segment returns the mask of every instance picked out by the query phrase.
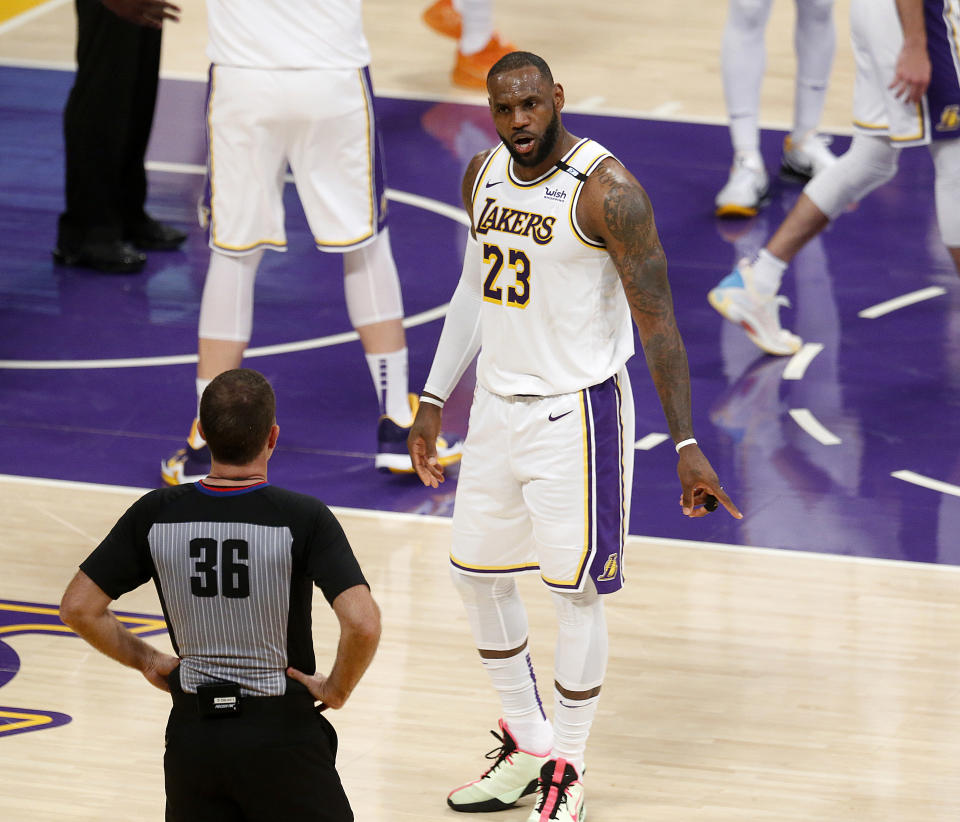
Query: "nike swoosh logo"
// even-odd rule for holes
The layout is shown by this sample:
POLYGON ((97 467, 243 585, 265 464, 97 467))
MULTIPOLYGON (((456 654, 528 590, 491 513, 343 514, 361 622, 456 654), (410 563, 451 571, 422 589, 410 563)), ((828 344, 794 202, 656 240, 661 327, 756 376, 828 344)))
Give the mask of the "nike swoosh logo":
POLYGON ((495 186, 500 184, 504 181, 495 181, 493 182, 487 181, 485 187, 487 188, 495 186))
POLYGON ((550 421, 556 421, 572 413, 572 409, 562 414, 555 416, 552 413, 547 416, 550 421))

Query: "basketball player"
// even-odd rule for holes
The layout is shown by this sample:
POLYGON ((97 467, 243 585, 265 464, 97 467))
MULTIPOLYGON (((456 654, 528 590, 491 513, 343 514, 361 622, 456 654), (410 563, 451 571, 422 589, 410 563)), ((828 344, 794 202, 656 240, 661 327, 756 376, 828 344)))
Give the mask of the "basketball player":
MULTIPOLYGON (((264 250, 285 251, 286 245, 282 199, 284 174, 289 162, 317 249, 342 256, 347 312, 363 346, 380 405, 376 468, 412 474, 405 443, 417 399, 408 394, 408 362, 400 285, 387 231, 382 151, 375 123, 368 65, 370 54, 363 30, 360 0, 301 0, 267 4, 253 0, 211 0, 207 4, 209 39, 207 53, 212 62, 208 103, 208 199, 206 209, 211 257, 200 310, 197 398, 215 375, 240 365, 252 331, 254 282, 264 250)), ((161 463, 162 479, 168 484, 191 482, 207 473, 210 457, 194 421, 186 445, 161 463)), ((440 458, 449 463, 459 460, 459 443, 443 442, 440 458)))
POLYGON ((435 31, 458 41, 457 57, 451 77, 454 84, 467 88, 482 90, 486 89, 486 76, 489 69, 499 58, 516 49, 512 44, 502 41, 493 28, 493 0, 436 0, 422 15, 424 22, 435 31))
MULTIPOLYGON (((715 199, 716 216, 733 217, 753 217, 768 200, 769 182, 759 149, 759 107, 765 60, 764 36, 773 0, 730 0, 722 47, 722 72, 734 156, 728 180, 715 199)), ((836 159, 817 132, 835 48, 835 33, 833 21, 833 0, 795 0, 797 17, 794 37, 797 65, 795 88, 793 129, 783 144, 782 171, 786 176, 806 180, 831 165, 836 159)))
POLYGON ((752 261, 745 259, 708 294, 710 303, 722 316, 745 328, 750 339, 763 350, 773 355, 791 355, 800 349, 803 340, 780 326, 779 308, 787 299, 778 294, 783 274, 795 255, 848 207, 895 176, 901 148, 929 145, 935 168, 935 202, 941 238, 960 272, 960 37, 960 2, 956 0, 851 0, 851 32, 856 65, 853 110, 855 133, 850 147, 837 163, 806 186, 798 201, 766 245, 752 261))
POLYGON ((168 820, 322 820, 348 822, 354 818, 335 768, 336 732, 319 710, 343 706, 373 658, 381 633, 379 611, 340 524, 321 501, 268 485, 267 464, 278 440, 274 393, 260 373, 244 369, 224 372, 208 385, 201 402, 201 427, 213 455, 210 475, 196 484, 153 491, 134 503, 80 568, 64 594, 60 613, 65 623, 101 652, 141 672, 152 685, 172 693, 173 704, 167 727, 164 761, 168 820), (111 601, 151 580, 155 582, 177 656, 165 655, 123 627, 107 608, 111 601), (312 585, 319 587, 339 620, 341 636, 329 677, 316 672, 310 620, 312 585))
POLYGON ((480 656, 502 701, 501 748, 493 766, 482 777, 449 793, 448 805, 463 812, 500 810, 532 791, 538 794, 530 820, 582 820, 585 747, 607 663, 607 638, 602 597, 622 587, 623 546, 629 515, 633 458, 633 401, 625 364, 633 352, 632 314, 678 455, 684 514, 705 516, 711 494, 735 517, 741 518, 693 436, 687 358, 674 318, 665 260, 646 193, 632 175, 599 143, 567 133, 560 119, 565 94, 540 56, 514 51, 492 67, 488 80, 489 105, 502 145, 476 155, 467 168, 461 192, 472 224, 461 280, 453 297, 408 443, 415 467, 424 484, 436 487, 445 477, 434 450, 444 403, 479 347, 476 388, 453 514, 452 578, 463 599, 480 656), (554 718, 549 723, 539 698, 527 645, 527 618, 513 575, 538 570, 556 605, 559 627, 554 673, 554 718))

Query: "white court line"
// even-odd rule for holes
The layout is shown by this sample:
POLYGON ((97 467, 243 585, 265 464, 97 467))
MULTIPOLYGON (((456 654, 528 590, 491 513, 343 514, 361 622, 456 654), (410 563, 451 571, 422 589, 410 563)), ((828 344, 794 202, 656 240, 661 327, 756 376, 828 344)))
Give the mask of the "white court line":
POLYGON ((800 427, 808 434, 822 444, 827 445, 836 445, 841 443, 841 439, 834 434, 821 424, 809 410, 801 408, 802 409, 790 409, 789 414, 800 427))
MULTIPOLYGON (((0 360, 0 369, 23 370, 82 370, 137 367, 152 367, 196 363, 198 359, 196 354, 151 357, 78 360, 0 360)), ((262 357, 328 347, 360 339, 356 330, 328 336, 248 349, 244 353, 245 358, 262 357)), ((428 323, 445 316, 449 302, 421 313, 404 318, 402 324, 406 329, 428 323)))
POLYGON ((927 477, 909 470, 899 470, 891 473, 892 477, 932 490, 938 491, 942 493, 960 497, 960 487, 946 482, 927 477))
POLYGON ((1 24, 0 25, 0 35, 7 33, 45 14, 71 2, 71 0, 48 0, 48 1, 25 11, 1 24))
MULTIPOLYGON (((153 367, 197 363, 197 354, 152 357, 73 360, 0 360, 0 369, 25 370, 81 370, 136 367, 153 367)), ((244 356, 254 358, 322 348, 359 340, 356 330, 328 336, 247 349, 244 356)), ((463 209, 419 195, 391 189, 386 189, 388 199, 432 212, 465 225, 469 225, 469 219, 463 209)), ((403 326, 408 329, 445 317, 449 302, 403 319, 403 326)), ((192 174, 205 174, 205 166, 191 164, 149 162, 147 166, 148 170, 192 174)))
POLYGON ((670 438, 669 435, 664 433, 654 432, 646 435, 635 442, 634 448, 637 450, 650 450, 670 438))
POLYGON ((880 303, 862 310, 857 315, 862 318, 873 319, 916 303, 944 295, 947 291, 943 287, 931 286, 880 303))
MULTIPOLYGON (((628 542, 650 548, 665 548, 676 547, 749 554, 755 554, 796 559, 803 558, 833 562, 846 562, 869 565, 898 566, 941 572, 960 573, 960 566, 871 557, 855 556, 723 543, 630 535, 628 542)), ((0 482, 33 486, 108 493, 120 493, 133 496, 140 496, 155 489, 111 485, 0 474, 0 482)), ((330 506, 335 515, 414 524, 441 524, 450 526, 452 519, 444 516, 330 506)))
POLYGON ((818 343, 805 343, 797 353, 792 356, 782 374, 782 378, 788 380, 799 380, 803 378, 806 370, 812 361, 823 349, 825 345, 818 343))

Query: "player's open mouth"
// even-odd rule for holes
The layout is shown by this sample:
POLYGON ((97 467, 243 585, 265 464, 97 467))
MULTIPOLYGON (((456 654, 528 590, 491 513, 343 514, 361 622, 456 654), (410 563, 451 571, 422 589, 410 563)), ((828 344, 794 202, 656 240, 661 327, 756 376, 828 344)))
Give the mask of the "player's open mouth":
POLYGON ((527 153, 532 150, 536 140, 532 136, 526 135, 521 135, 514 138, 513 143, 515 149, 519 154, 527 153))

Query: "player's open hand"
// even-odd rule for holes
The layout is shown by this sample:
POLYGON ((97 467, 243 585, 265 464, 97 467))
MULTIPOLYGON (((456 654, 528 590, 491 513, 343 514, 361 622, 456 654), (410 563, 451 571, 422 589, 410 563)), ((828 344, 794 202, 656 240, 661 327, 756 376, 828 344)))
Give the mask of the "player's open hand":
POLYGON ((442 413, 440 408, 432 404, 420 402, 419 406, 407 440, 408 449, 414 469, 425 486, 436 488, 445 481, 444 470, 437 457, 436 442, 441 430, 442 413))
POLYGON ((173 22, 179 22, 180 7, 164 0, 101 0, 104 6, 121 18, 137 25, 158 29, 162 28, 164 19, 173 22))
POLYGON ((736 519, 742 519, 743 515, 729 497, 709 462, 695 443, 680 449, 678 468, 678 473, 682 488, 681 505, 685 516, 695 518, 705 516, 715 510, 721 505, 736 519))
POLYGON ((905 44, 898 57, 895 69, 895 77, 888 87, 894 92, 894 96, 906 103, 915 104, 920 102, 927 90, 931 77, 931 64, 926 48, 905 44))

